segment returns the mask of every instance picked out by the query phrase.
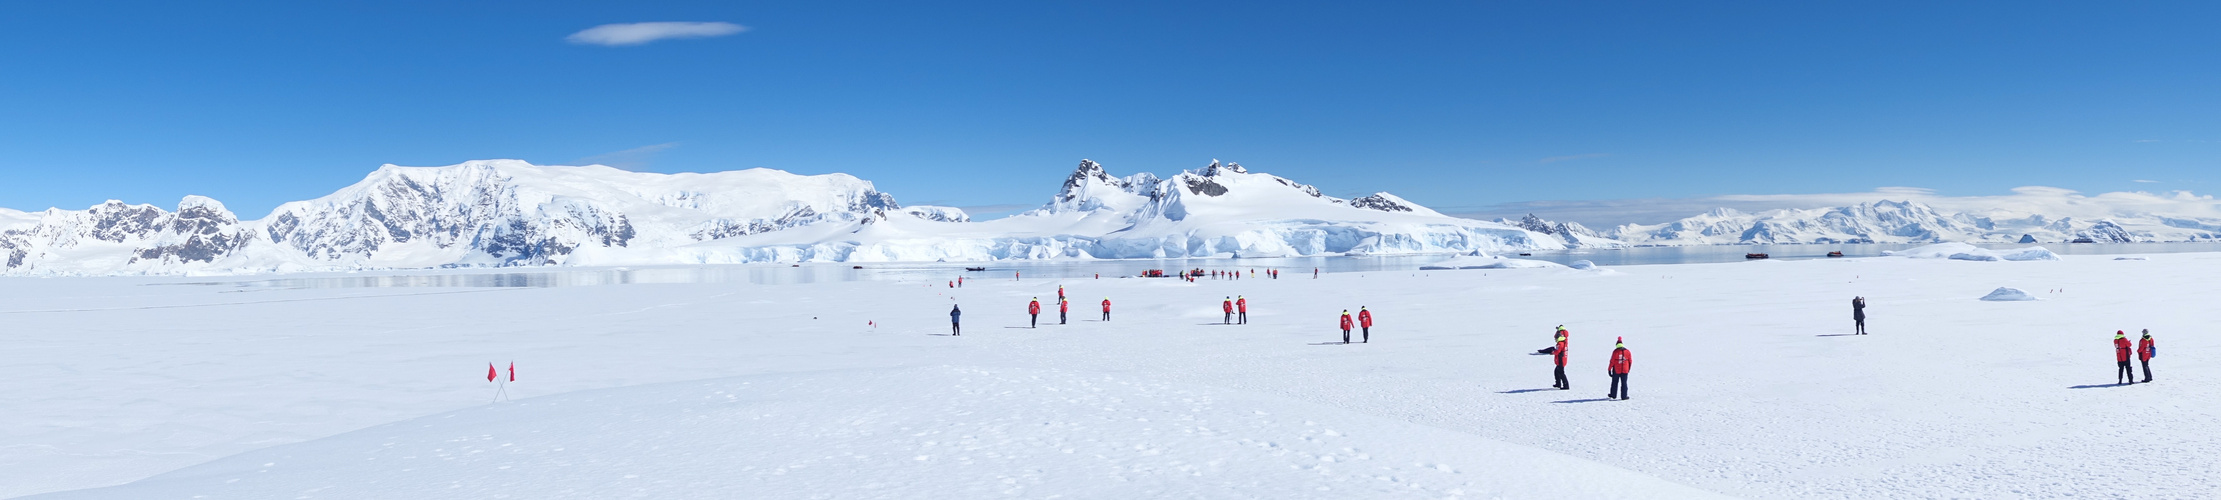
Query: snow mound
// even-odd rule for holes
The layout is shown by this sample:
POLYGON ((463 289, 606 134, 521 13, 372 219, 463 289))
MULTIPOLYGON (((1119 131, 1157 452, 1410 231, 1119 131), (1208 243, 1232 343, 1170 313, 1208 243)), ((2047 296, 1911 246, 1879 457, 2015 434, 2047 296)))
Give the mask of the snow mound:
POLYGON ((1568 267, 1581 270, 1588 270, 1599 269, 1592 261, 1586 260, 1576 260, 1568 265, 1568 267))
POLYGON ((2150 260, 2146 257, 2118 257, 2112 260, 2121 261, 2143 261, 2150 260))
POLYGON ((2033 301, 2038 299, 2024 291, 2015 288, 2005 287, 2000 287, 1980 299, 1984 301, 2033 301))
POLYGON ((1439 498, 1448 497, 1712 498, 1717 496, 1635 472, 1548 451, 1395 420, 1362 415, 1296 401, 1128 377, 1052 370, 945 366, 727 378, 578 392, 491 405, 383 425, 312 441, 248 452, 124 485, 54 494, 44 498, 294 498, 310 491, 320 498, 896 498, 1071 497, 1439 498))
POLYGON ((1467 255, 1421 267, 1422 270, 1488 269, 1568 268, 1568 266, 1546 261, 1526 259, 1516 259, 1497 256, 1483 256, 1467 255))
POLYGON ((1991 250, 1964 243, 1951 242, 1929 245, 1903 250, 1885 251, 1884 255, 1918 258, 1942 258, 1954 260, 1979 261, 2060 261, 2058 255, 2041 246, 2004 250, 1991 250))

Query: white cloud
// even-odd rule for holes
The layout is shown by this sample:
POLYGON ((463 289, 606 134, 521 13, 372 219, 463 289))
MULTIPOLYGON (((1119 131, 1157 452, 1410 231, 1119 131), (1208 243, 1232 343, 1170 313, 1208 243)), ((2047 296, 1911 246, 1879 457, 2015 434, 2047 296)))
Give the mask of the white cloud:
POLYGON ((2137 179, 2139 180, 2133 180, 2133 182, 2140 183, 2159 183, 2159 181, 2151 180, 2137 179))
POLYGON ((614 46, 624 46, 639 45, 665 39, 718 37, 740 33, 748 29, 744 26, 725 22, 643 22, 639 23, 624 23, 600 25, 569 35, 566 40, 575 44, 614 46))
POLYGON ((1566 200, 1515 202, 1467 210, 1443 210, 1459 216, 1489 219, 1518 217, 1530 213, 1550 220, 1567 220, 1601 228, 1630 223, 1653 224, 1681 219, 1715 208, 1730 208, 1751 213, 1782 209, 1809 209, 1835 207, 1883 200, 1920 202, 1943 212, 1959 212, 1997 217, 2012 217, 2036 214, 2082 218, 2099 218, 2133 214, 2152 214, 2191 217, 2221 217, 2221 201, 2210 195, 2198 195, 2188 191, 2150 192, 2111 192, 2088 196, 2069 189, 2040 186, 2014 187, 2010 194, 1987 196, 1940 196, 1928 188, 1884 187, 1867 192, 1802 194, 1742 195, 1674 199, 1566 200))

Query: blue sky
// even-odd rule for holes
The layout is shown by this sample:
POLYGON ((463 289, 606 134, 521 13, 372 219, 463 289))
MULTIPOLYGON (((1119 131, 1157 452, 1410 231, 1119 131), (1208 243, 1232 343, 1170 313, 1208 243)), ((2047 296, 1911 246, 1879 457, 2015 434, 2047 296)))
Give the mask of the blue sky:
POLYGON ((1849 193, 1903 185, 1950 196, 1996 195, 2029 184, 2085 191, 2208 191, 2221 164, 2221 4, 2206 2, 1489 2, 1289 3, 803 2, 306 2, 226 3, 6 2, 0 11, 0 206, 82 208, 111 198, 168 206, 187 193, 215 197, 250 219, 285 201, 317 197, 358 180, 379 164, 444 165, 471 159, 516 158, 544 164, 611 163, 664 172, 770 167, 802 173, 847 172, 870 180, 905 203, 980 206, 1041 204, 1080 158, 1100 160, 1115 174, 1196 168, 1217 157, 1354 196, 1384 190, 1448 211, 1484 211, 1536 200, 1686 199, 1730 194, 1849 193), (740 33, 618 46, 573 43, 565 38, 597 25, 653 21, 724 22, 747 27, 740 33))

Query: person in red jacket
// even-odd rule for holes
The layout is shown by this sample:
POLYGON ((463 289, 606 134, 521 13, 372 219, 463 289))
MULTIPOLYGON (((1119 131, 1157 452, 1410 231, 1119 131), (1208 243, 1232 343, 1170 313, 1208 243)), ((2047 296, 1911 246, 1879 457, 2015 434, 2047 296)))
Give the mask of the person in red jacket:
POLYGON ((1247 305, 1246 298, 1244 297, 1237 296, 1236 304, 1239 324, 1247 324, 1247 305))
POLYGON ((1106 297, 1101 303, 1102 313, 1102 321, 1109 321, 1110 317, 1112 303, 1110 299, 1106 297))
POLYGON ((1369 343, 1369 330, 1373 323, 1373 318, 1368 309, 1362 306, 1357 316, 1359 325, 1363 332, 1363 343, 1369 343))
POLYGON ((1232 324, 1234 308, 1233 304, 1232 297, 1226 297, 1222 304, 1222 310, 1224 314, 1223 324, 1232 324))
POLYGON ((1057 291, 1059 300, 1064 300, 1066 297, 1065 290, 1064 286, 1060 285, 1057 291))
POLYGON ((2125 331, 2117 331, 2114 341, 2118 368, 2117 377, 2117 384, 2135 384, 2135 375, 2130 362, 2132 345, 2125 337, 2125 331))
POLYGON ((1350 333, 1352 329, 1352 319, 1350 313, 1345 309, 1341 315, 1339 325, 1342 331, 1343 343, 1346 344, 1350 342, 1350 333))
POLYGON ((1616 339, 1616 345, 1608 364, 1608 374, 1611 379, 1611 388, 1606 399, 1615 399, 1624 400, 1628 399, 1627 378, 1631 368, 1631 353, 1624 345, 1624 337, 1616 339))
POLYGON ((1565 374, 1565 368, 1567 361, 1568 338, 1565 332, 1561 330, 1556 338, 1556 343, 1554 347, 1555 379, 1554 387, 1564 390, 1570 390, 1570 383, 1565 374))
POLYGON ((2156 348, 2155 341, 2147 329, 2142 330, 2142 336, 2138 343, 2137 352, 2144 372, 2144 376, 2142 382, 2147 383, 2152 382, 2152 371, 2149 365, 2149 360, 2156 355, 2156 348))
POLYGON ((1062 325, 1067 324, 1067 318, 1069 310, 1069 302, 1066 298, 1059 297, 1059 324, 1062 325))
POLYGON ((1028 312, 1031 318, 1029 322, 1029 327, 1033 328, 1037 328, 1038 322, 1038 316, 1041 308, 1037 296, 1029 303, 1028 312))

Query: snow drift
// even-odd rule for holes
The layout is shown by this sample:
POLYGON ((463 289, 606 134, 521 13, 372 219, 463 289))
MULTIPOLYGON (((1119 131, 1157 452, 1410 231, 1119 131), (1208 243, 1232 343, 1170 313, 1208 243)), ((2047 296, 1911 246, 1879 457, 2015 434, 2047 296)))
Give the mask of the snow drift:
POLYGON ((2001 287, 1994 290, 1980 299, 1984 301, 2031 301, 2038 300, 2037 298, 2020 289, 2007 287, 2001 287))

